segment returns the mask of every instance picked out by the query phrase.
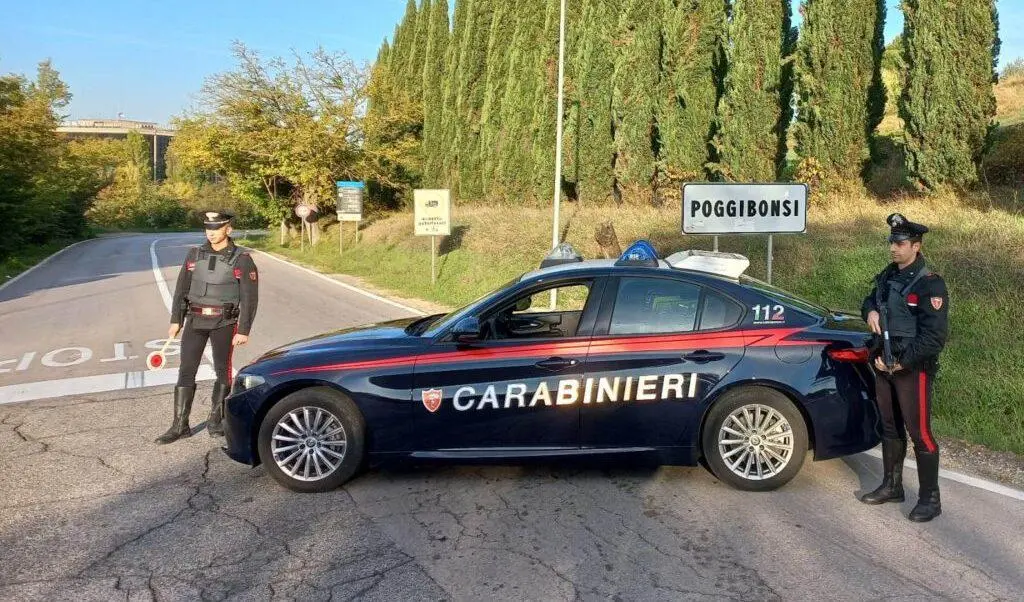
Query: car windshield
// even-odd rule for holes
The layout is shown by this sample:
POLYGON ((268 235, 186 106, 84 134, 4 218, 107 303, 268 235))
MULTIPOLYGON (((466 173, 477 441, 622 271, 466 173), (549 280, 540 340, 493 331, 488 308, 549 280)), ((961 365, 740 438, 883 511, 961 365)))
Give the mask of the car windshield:
POLYGON ((833 312, 827 308, 801 298, 790 292, 746 275, 741 275, 740 280, 743 284, 760 292, 776 300, 787 304, 812 315, 825 317, 831 316, 833 312))
POLYGON ((440 316, 436 319, 424 323, 415 334, 431 336, 436 333, 465 316, 470 314, 483 302, 493 296, 502 292, 518 283, 523 276, 520 275, 492 291, 488 292, 462 307, 445 315, 440 316))

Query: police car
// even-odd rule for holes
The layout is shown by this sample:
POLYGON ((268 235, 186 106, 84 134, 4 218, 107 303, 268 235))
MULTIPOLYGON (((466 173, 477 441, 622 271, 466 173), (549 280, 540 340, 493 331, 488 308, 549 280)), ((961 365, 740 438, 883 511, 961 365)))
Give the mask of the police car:
POLYGON ((563 244, 537 269, 456 311, 325 334, 273 350, 239 371, 226 407, 226 453, 238 462, 263 465, 275 479, 293 491, 328 491, 350 480, 361 467, 393 460, 512 461, 574 457, 629 457, 673 465, 705 464, 720 480, 745 490, 770 490, 787 483, 800 469, 809 449, 817 461, 867 450, 879 442, 872 378, 867 362, 870 331, 858 315, 834 312, 743 275, 749 263, 742 255, 687 250, 660 260, 649 244, 640 240, 617 260, 584 260, 563 244))

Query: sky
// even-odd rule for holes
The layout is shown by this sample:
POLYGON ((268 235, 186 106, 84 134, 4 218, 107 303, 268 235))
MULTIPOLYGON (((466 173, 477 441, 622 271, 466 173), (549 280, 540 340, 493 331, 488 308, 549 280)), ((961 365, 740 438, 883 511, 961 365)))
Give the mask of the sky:
MULTIPOLYGON (((70 87, 74 98, 67 110, 69 119, 123 117, 165 124, 192 106, 206 76, 232 69, 231 43, 239 40, 265 57, 290 56, 293 52, 306 53, 321 45, 330 51, 343 51, 357 61, 373 61, 383 38, 391 35, 405 8, 405 0, 295 0, 291 2, 263 0, 221 0, 162 2, 92 0, 88 2, 41 0, 0 0, 0 10, 5 22, 0 39, 0 73, 34 74, 37 63, 48 57, 70 87)), ((1000 65, 1024 55, 1024 0, 999 0, 1002 46, 1000 65)), ((887 0, 886 40, 890 40, 903 29, 897 0, 887 0)), ((566 24, 572 28, 572 14, 566 24)), ((507 0, 537 2, 542 0, 507 0)))

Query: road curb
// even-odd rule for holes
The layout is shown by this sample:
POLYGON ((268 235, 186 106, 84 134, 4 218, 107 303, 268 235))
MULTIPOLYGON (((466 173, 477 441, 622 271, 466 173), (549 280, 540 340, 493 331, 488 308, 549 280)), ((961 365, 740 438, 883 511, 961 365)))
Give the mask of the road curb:
POLYGON ((10 279, 0 285, 0 292, 35 270, 45 265, 58 256, 76 246, 96 239, 86 239, 71 244, 51 254, 36 264, 32 266, 10 279))
POLYGON ((251 251, 267 257, 273 260, 283 263, 300 270, 332 283, 348 290, 383 303, 388 304, 418 316, 424 316, 428 314, 423 311, 386 297, 366 291, 331 277, 325 274, 289 260, 275 254, 260 250, 250 248, 251 251))

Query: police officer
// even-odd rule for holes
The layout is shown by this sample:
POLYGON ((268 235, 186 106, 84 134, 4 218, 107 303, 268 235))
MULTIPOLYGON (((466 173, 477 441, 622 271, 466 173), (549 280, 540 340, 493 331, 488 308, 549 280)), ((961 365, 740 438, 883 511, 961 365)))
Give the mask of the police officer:
POLYGON ((195 378, 207 341, 211 342, 216 375, 207 427, 211 436, 222 435, 223 402, 230 390, 233 347, 246 344, 256 312, 258 297, 258 276, 257 269, 250 255, 238 249, 230 236, 232 213, 225 211, 204 212, 207 243, 189 250, 177 280, 173 302, 168 337, 173 338, 179 331, 183 320, 185 325, 181 340, 181 358, 178 380, 174 393, 174 416, 171 428, 155 441, 159 444, 170 443, 190 435, 189 415, 196 388, 195 378))
POLYGON ((877 489, 862 496, 861 501, 868 504, 903 501, 902 470, 906 449, 905 429, 909 431, 914 446, 919 478, 919 501, 907 518, 916 522, 930 521, 941 513, 938 483, 939 449, 931 431, 932 386, 938 367, 938 357, 947 340, 949 299, 944 279, 929 270, 921 253, 922 237, 929 230, 926 226, 912 222, 896 212, 886 219, 890 227, 889 246, 892 263, 876 276, 874 288, 864 301, 861 314, 877 337, 872 350, 877 402, 883 425, 883 482, 877 489), (886 333, 890 341, 888 354, 884 341, 886 333))

